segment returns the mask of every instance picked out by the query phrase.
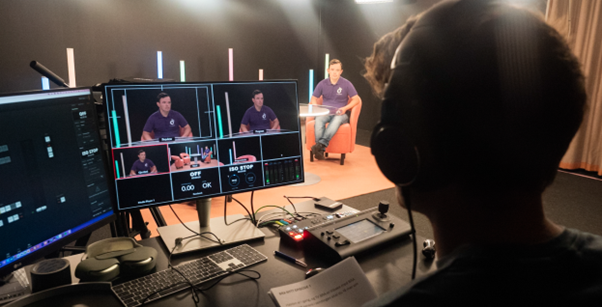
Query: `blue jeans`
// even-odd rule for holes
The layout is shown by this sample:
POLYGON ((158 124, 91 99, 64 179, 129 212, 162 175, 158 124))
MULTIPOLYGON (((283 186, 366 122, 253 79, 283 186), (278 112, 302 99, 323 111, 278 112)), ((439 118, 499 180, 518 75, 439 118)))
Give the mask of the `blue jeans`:
POLYGON ((315 119, 315 127, 314 125, 316 143, 320 143, 326 147, 328 146, 330 141, 341 125, 349 122, 349 118, 347 114, 341 115, 335 115, 317 116, 315 119), (326 123, 329 123, 327 127, 326 128, 326 123))

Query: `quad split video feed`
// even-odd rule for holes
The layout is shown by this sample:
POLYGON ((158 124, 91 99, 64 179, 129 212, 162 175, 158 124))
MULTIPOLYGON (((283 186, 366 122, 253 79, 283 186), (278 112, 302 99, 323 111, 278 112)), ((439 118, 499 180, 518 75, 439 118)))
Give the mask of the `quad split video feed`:
POLYGON ((165 204, 210 196, 216 196, 276 186, 303 182, 303 164, 297 88, 297 81, 264 81, 260 82, 196 83, 163 83, 143 84, 135 83, 103 84, 103 90, 107 109, 112 159, 118 206, 120 210, 165 204))

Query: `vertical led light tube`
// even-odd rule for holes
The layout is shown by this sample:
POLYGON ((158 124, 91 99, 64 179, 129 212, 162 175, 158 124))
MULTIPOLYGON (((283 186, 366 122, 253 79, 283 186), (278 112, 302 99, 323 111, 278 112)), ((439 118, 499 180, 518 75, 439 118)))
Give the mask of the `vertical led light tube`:
POLYGON ((50 89, 49 80, 47 77, 41 77, 42 87, 43 90, 48 90, 50 89))
POLYGON ((263 69, 259 69, 259 80, 262 81, 263 81, 263 69))
POLYGON ((217 105, 216 108, 216 114, 218 122, 219 138, 223 138, 223 132, 221 116, 221 109, 219 105, 217 105))
POLYGON ((111 114, 113 125, 113 129, 115 137, 115 141, 116 147, 120 147, 120 139, 118 126, 117 119, 117 115, 115 110, 113 110, 112 109, 111 114))
POLYGON ((128 145, 131 145, 132 141, 130 126, 129 117, 128 107, 127 103, 127 99, 125 95, 122 95, 123 106, 124 110, 125 123, 126 127, 128 141, 128 145))
POLYGON ((233 152, 234 158, 235 159, 237 158, 236 151, 235 143, 233 140, 232 144, 233 148, 233 152))
POLYGON ((119 165, 118 160, 115 160, 115 167, 116 175, 116 179, 119 179, 120 178, 119 165))
POLYGON ((229 149, 230 163, 231 164, 233 164, 232 151, 232 149, 229 149))
POLYGON ((229 81, 233 81, 233 48, 229 48, 228 50, 229 68, 229 81))
POLYGON ((324 70, 325 74, 324 80, 325 79, 329 78, 328 70, 329 66, 329 53, 326 53, 325 56, 325 66, 324 70))
POLYGON ((180 76, 181 82, 185 82, 186 81, 185 72, 185 61, 181 60, 180 61, 180 76))
POLYGON ((74 49, 72 48, 68 48, 66 49, 67 55, 68 70, 69 82, 69 87, 76 87, 76 76, 75 72, 74 53, 74 49))
POLYGON ((309 97, 308 95, 309 102, 311 102, 311 98, 314 90, 313 91, 314 81, 314 73, 313 69, 310 69, 309 72, 309 97))
POLYGON ((163 73, 162 56, 162 51, 157 51, 157 75, 158 79, 162 79, 163 77, 163 73))
POLYGON ((123 152, 120 153, 121 157, 121 160, 122 168, 124 176, 125 177, 127 177, 127 174, 125 170, 125 166, 123 156, 123 152))
POLYGON ((232 137, 232 131, 231 118, 230 114, 229 101, 228 92, 225 92, 225 99, 227 111, 228 126, 229 130, 229 137, 232 137))

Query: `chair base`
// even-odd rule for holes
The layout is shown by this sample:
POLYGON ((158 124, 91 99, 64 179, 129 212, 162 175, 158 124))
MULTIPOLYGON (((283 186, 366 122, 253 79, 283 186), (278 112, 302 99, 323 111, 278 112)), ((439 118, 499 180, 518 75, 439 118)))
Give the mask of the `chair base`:
MULTIPOLYGON (((341 153, 340 164, 340 165, 344 165, 344 161, 346 156, 347 155, 343 153, 342 155, 341 153)), ((314 155, 312 151, 310 149, 309 153, 310 157, 310 162, 313 162, 314 160, 314 155)), ((328 157, 328 153, 325 152, 324 155, 326 157, 328 157)))

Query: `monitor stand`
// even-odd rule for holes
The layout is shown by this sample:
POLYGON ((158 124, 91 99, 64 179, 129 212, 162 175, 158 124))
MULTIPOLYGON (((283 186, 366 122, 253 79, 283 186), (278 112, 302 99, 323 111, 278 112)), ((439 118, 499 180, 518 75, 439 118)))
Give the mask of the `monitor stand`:
MULTIPOLYGON (((189 228, 197 232, 213 232, 222 242, 220 245, 212 234, 204 234, 203 237, 197 236, 181 224, 171 225, 157 228, 161 238, 169 251, 173 251, 173 255, 178 254, 216 247, 222 245, 228 245, 258 239, 262 239, 266 236, 263 232, 253 225, 250 220, 239 221, 228 226, 225 225, 223 217, 210 218, 211 204, 211 198, 197 200, 196 202, 199 221, 188 222, 184 224, 189 228), (175 242, 177 238, 184 238, 190 236, 194 236, 183 240, 181 244, 177 246, 175 242)), ((229 223, 244 217, 243 215, 238 214, 236 215, 229 215, 227 218, 229 223)))

